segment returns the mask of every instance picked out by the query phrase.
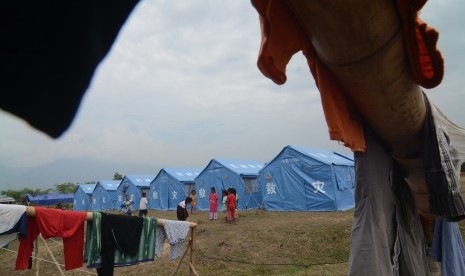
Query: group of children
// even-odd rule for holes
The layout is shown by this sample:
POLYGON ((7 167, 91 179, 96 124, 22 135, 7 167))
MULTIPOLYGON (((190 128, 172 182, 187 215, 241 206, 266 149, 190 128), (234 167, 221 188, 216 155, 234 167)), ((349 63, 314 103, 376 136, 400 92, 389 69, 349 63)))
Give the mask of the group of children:
MULTIPOLYGON (((222 190, 222 211, 224 215, 224 223, 232 223, 236 224, 238 200, 237 194, 235 188, 230 188, 227 190, 222 190)), ((187 210, 187 204, 190 204, 191 208, 191 215, 196 205, 196 193, 194 189, 190 195, 184 200, 179 203, 177 207, 177 216, 178 220, 184 221, 188 219, 189 214, 187 210)), ((218 220, 218 210, 219 198, 215 188, 211 186, 211 191, 209 195, 210 211, 209 220, 218 220)))
MULTIPOLYGON (((227 190, 222 190, 222 203, 221 208, 224 215, 224 223, 236 223, 238 200, 237 194, 235 188, 230 188, 227 190)), ((187 205, 191 205, 191 215, 196 207, 196 193, 194 189, 190 195, 178 204, 176 213, 178 220, 186 221, 189 216, 189 213, 187 209, 187 205)), ((211 191, 209 195, 210 211, 209 220, 218 220, 218 212, 219 198, 214 187, 211 187, 211 191)), ((123 213, 130 216, 132 213, 132 205, 135 203, 130 199, 129 195, 126 195, 124 200, 120 207, 122 212, 123 213)), ((143 192, 140 204, 139 217, 147 216, 147 203, 146 194, 143 192)))
POLYGON ((223 190, 222 193, 223 200, 222 205, 222 210, 224 215, 225 213, 225 222, 228 223, 234 222, 236 225, 236 221, 238 212, 238 197, 235 188, 230 188, 227 190, 223 190))

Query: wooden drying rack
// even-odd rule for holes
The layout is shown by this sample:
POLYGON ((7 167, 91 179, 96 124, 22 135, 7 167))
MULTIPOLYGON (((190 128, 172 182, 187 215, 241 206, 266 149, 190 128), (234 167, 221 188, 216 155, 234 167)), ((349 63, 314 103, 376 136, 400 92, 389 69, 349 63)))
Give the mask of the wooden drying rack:
MULTIPOLYGON (((198 274, 195 268, 195 237, 197 224, 193 222, 189 222, 190 230, 190 237, 188 246, 189 254, 189 264, 188 262, 189 270, 189 275, 198 275, 198 274)), ((26 206, 26 215, 31 217, 35 217, 35 211, 34 207, 30 206, 26 206)), ((157 218, 157 226, 164 226, 165 221, 166 220, 157 218)), ((92 221, 93 217, 93 212, 87 212, 87 215, 86 220, 88 221, 92 221)))

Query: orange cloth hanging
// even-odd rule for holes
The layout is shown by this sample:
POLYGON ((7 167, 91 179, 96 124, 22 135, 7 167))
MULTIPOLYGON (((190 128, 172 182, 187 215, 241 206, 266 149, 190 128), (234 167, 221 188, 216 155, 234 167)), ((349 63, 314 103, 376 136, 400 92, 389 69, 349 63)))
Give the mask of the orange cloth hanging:
MULTIPOLYGON (((257 64, 262 73, 279 85, 286 83, 286 67, 292 56, 299 51, 303 51, 317 86, 320 92, 322 104, 331 140, 339 140, 353 151, 365 151, 366 147, 365 142, 361 117, 353 104, 324 63, 319 60, 313 46, 302 30, 298 22, 280 0, 252 0, 252 4, 259 13, 261 26, 262 40, 257 64)), ((407 53, 412 76, 419 85, 429 88, 436 86, 441 82, 443 74, 443 60, 436 46, 438 34, 434 29, 430 28, 418 18, 418 11, 426 1, 416 0, 407 1, 397 0, 403 26, 403 34, 405 49, 407 53)))

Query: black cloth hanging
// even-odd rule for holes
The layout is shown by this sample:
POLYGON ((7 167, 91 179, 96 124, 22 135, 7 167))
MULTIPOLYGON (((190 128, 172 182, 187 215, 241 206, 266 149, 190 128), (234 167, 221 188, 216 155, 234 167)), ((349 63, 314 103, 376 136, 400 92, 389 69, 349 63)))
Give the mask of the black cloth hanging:
POLYGON ((102 267, 97 269, 98 276, 113 276, 115 248, 117 248, 122 252, 131 256, 135 256, 139 249, 140 240, 143 227, 143 223, 144 219, 140 217, 125 216, 105 213, 102 213, 101 224, 101 245, 102 267))
POLYGON ((109 51, 120 29, 139 0, 81 0, 75 1, 43 0, 39 1, 29 0, 24 1, 8 0, 0 3, 0 91, 0 108, 22 118, 35 128, 55 138, 60 136, 70 125, 77 111, 82 98, 98 65, 109 51))

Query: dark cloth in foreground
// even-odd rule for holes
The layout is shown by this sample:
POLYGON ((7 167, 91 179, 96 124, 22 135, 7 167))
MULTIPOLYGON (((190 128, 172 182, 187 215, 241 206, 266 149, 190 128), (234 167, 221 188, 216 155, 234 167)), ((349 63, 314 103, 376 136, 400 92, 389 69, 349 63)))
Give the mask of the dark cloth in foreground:
POLYGON ((94 0, 62 1, 44 0, 42 1, 2 1, 0 5, 0 59, 2 64, 0 74, 0 90, 3 94, 0 98, 0 108, 22 118, 35 128, 44 132, 53 137, 58 137, 69 127, 77 111, 82 97, 89 85, 96 68, 109 51, 120 29, 139 0, 94 0))
POLYGON ((355 152, 355 171, 356 175, 354 220, 352 231, 348 275, 429 275, 424 244, 424 237, 420 220, 415 207, 413 198, 400 172, 389 153, 383 146, 381 141, 370 129, 366 128, 365 135, 367 146, 366 152, 355 152))
POLYGON ((116 247, 121 251, 128 255, 133 256, 137 254, 139 247, 143 224, 144 219, 139 217, 117 215, 102 213, 101 221, 102 225, 101 234, 101 238, 102 246, 101 244, 102 267, 97 269, 98 275, 108 276, 113 275, 115 251, 116 247))

